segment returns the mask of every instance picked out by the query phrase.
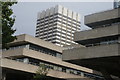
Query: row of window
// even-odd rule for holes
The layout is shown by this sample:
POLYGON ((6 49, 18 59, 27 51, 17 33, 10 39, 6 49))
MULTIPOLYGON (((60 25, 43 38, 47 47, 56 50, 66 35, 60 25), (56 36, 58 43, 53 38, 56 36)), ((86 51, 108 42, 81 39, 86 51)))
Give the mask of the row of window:
POLYGON ((42 53, 43 53, 54 56, 60 58, 62 58, 62 54, 56 51, 55 51, 45 48, 31 44, 29 48, 30 49, 41 52, 42 53))
POLYGON ((64 44, 64 45, 67 44, 71 44, 73 42, 69 40, 70 41, 67 41, 62 39, 62 40, 57 39, 51 42, 55 43, 64 44))
POLYGON ((50 29, 48 28, 45 30, 46 29, 42 30, 44 29, 38 29, 40 30, 35 33, 37 34, 38 33, 42 33, 40 34, 45 33, 52 32, 52 31, 57 29, 57 27, 54 27, 50 29))
POLYGON ((110 27, 115 25, 119 25, 120 23, 120 21, 119 20, 112 20, 116 22, 109 22, 111 23, 103 24, 98 26, 94 26, 96 27, 92 29, 94 29, 104 27, 110 27), (116 21, 118 21, 117 23, 116 21))
POLYGON ((40 37, 40 39, 46 39, 48 41, 52 40, 50 41, 52 41, 56 39, 64 42, 66 42, 70 43, 68 42, 73 43, 70 41, 73 41, 73 38, 69 36, 64 36, 57 34, 52 34, 54 35, 44 37, 40 37), (55 36, 57 38, 52 38, 55 36), (50 39, 49 40, 49 38, 50 38, 50 39))
POLYGON ((36 20, 39 21, 53 17, 58 16, 64 17, 71 20, 77 22, 75 23, 80 23, 80 22, 74 19, 64 15, 59 13, 55 13, 55 14, 47 16, 43 18, 36 20))
POLYGON ((98 42, 99 43, 88 44, 84 45, 87 47, 96 46, 102 45, 111 44, 119 43, 118 39, 112 39, 114 40, 109 40, 98 42))
POLYGON ((80 23, 78 23, 69 19, 67 19, 61 16, 57 15, 58 16, 55 16, 51 18, 38 21, 39 23, 43 23, 53 21, 51 20, 59 19, 61 21, 65 21, 66 23, 70 23, 76 25, 80 25, 80 23))
POLYGON ((74 31, 79 30, 80 30, 80 27, 79 26, 73 27, 71 25, 69 26, 64 25, 66 24, 62 24, 59 22, 54 22, 54 23, 50 25, 49 23, 49 25, 39 26, 36 27, 36 31, 41 31, 39 30, 43 31, 44 28, 44 30, 47 29, 45 30, 57 27, 58 28, 64 28, 68 30, 76 30, 74 31))
POLYGON ((68 25, 66 26, 71 26, 71 28, 75 28, 75 30, 78 26, 79 27, 81 26, 76 24, 72 25, 70 24, 72 23, 66 23, 57 19, 55 20, 50 21, 52 22, 44 23, 39 23, 39 25, 37 25, 37 27, 42 26, 48 26, 48 27, 52 25, 54 23, 58 23, 58 22, 63 25, 65 26, 68 25))
POLYGON ((31 44, 23 44, 25 45, 21 45, 8 48, 11 49, 22 48, 26 48, 30 49, 41 52, 42 53, 50 55, 55 57, 62 58, 62 54, 56 51, 51 50, 43 47, 31 44))
POLYGON ((66 25, 62 23, 58 22, 57 23, 59 24, 56 24, 60 26, 60 28, 64 28, 64 27, 71 30, 75 30, 76 32, 76 30, 80 30, 80 28, 81 27, 77 26, 76 27, 71 25, 66 25))
POLYGON ((51 29, 51 33, 49 29, 49 32, 47 31, 42 32, 44 31, 41 32, 37 32, 36 35, 42 36, 46 36, 47 38, 48 34, 54 34, 59 33, 64 35, 73 37, 74 35, 73 36, 74 31, 71 32, 63 30, 64 29, 57 28, 57 29, 53 31, 51 29))
POLYGON ((38 36, 44 36, 48 34, 54 33, 58 33, 70 36, 74 36, 73 35, 75 31, 68 30, 64 30, 59 28, 53 28, 53 30, 49 29, 44 31, 45 30, 41 31, 38 31, 35 33, 40 35, 38 36), (69 32, 70 31, 72 32, 69 32))
POLYGON ((69 43, 65 42, 64 44, 57 41, 55 41, 51 42, 59 46, 70 45, 72 43, 69 43))
POLYGON ((57 24, 57 22, 54 22, 50 23, 46 25, 42 24, 44 25, 37 25, 37 27, 35 27, 40 29, 43 28, 48 28, 54 26, 58 25, 57 24))
POLYGON ((54 33, 51 35, 47 35, 49 34, 44 35, 46 34, 42 35, 39 35, 39 38, 42 39, 51 39, 55 37, 59 38, 58 39, 62 38, 63 39, 69 40, 73 40, 73 36, 71 36, 64 34, 66 35, 62 34, 58 34, 54 33), (58 36, 57 37, 57 35, 58 35, 58 36))
POLYGON ((45 40, 53 43, 56 44, 60 45, 58 44, 61 44, 66 45, 64 44, 69 45, 72 43, 76 43, 71 40, 67 40, 63 38, 63 39, 51 38, 52 39, 47 39, 45 40))
POLYGON ((60 38, 68 39, 69 40, 73 40, 73 34, 69 35, 71 34, 67 35, 69 34, 57 33, 47 34, 47 32, 45 36, 45 34, 41 35, 38 36, 41 38, 47 38, 48 39, 53 37, 60 38), (57 36, 55 35, 59 35, 59 37, 57 36))
POLYGON ((54 43, 57 45, 63 47, 64 45, 63 43, 63 45, 59 43, 54 43))
POLYGON ((61 17, 57 17, 59 16, 56 17, 52 19, 41 21, 37 22, 37 25, 41 24, 45 24, 52 23, 54 21, 58 20, 62 22, 63 20, 64 23, 68 23, 72 25, 79 26, 77 25, 81 26, 79 25, 81 24, 75 23, 72 21, 70 21, 61 17))
POLYGON ((46 68, 51 69, 58 71, 59 71, 71 74, 78 75, 91 78, 99 80, 103 80, 104 79, 100 76, 95 75, 88 73, 82 71, 69 68, 62 66, 57 65, 46 62, 41 61, 31 58, 19 58, 15 59, 12 59, 20 62, 23 62, 27 64, 30 64, 38 66, 41 64, 44 64, 46 68))
MULTIPOLYGON (((62 32, 74 33, 76 30, 75 28, 69 28, 71 29, 67 28, 67 31, 65 27, 66 26, 61 27, 60 28, 58 24, 58 27, 54 25, 50 26, 52 27, 46 28, 42 28, 36 29, 36 34, 41 33, 47 32, 51 30, 55 30, 56 29, 61 31, 62 32), (54 27, 53 28, 53 26, 54 26, 54 27)), ((78 31, 80 30, 79 28, 78 31)), ((60 26, 62 26, 61 24, 60 26)))

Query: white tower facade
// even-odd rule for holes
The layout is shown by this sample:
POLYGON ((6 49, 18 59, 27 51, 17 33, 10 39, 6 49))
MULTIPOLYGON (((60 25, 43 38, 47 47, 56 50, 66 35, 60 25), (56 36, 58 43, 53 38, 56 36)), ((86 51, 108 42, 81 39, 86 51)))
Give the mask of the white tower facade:
POLYGON ((79 31, 80 31, 80 14, 79 14, 68 9, 62 6, 58 5, 54 7, 53 7, 38 13, 37 22, 36 33, 36 37, 37 37, 46 41, 52 42, 53 43, 59 46, 69 45, 71 44, 75 44, 74 40, 73 42, 74 32, 79 31))

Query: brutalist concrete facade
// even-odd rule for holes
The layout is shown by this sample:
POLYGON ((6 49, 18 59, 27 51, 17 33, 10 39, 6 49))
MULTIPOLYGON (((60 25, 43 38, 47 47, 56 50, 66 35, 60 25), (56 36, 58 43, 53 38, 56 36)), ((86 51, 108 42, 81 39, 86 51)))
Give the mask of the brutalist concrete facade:
POLYGON ((47 76, 51 78, 53 80, 57 78, 57 80, 73 79, 86 80, 93 80, 93 78, 97 78, 101 77, 96 75, 98 74, 92 72, 95 72, 91 69, 83 67, 73 64, 63 61, 62 60, 62 53, 63 47, 61 47, 51 43, 29 35, 24 34, 22 35, 17 36, 17 40, 16 40, 13 42, 9 43, 10 47, 8 50, 3 50, 2 54, 2 58, 0 59, 1 65, 0 63, 0 67, 2 67, 2 80, 32 80, 33 76, 36 72, 38 68, 39 64, 45 64, 46 67, 50 69, 49 70, 47 76))
POLYGON ((79 31, 80 31, 80 14, 77 13, 64 7, 60 5, 55 5, 57 6, 49 8, 45 10, 42 10, 44 11, 38 13, 37 22, 36 33, 36 37, 37 37, 46 41, 52 42, 53 43, 59 46, 63 46, 72 44, 76 44, 73 40, 74 32, 79 31))
POLYGON ((105 78, 107 80, 112 80, 112 77, 120 78, 120 43, 120 8, 116 8, 118 9, 114 9, 101 12, 92 14, 90 15, 85 16, 85 24, 93 29, 84 31, 78 32, 76 32, 74 36, 74 41, 82 45, 84 45, 84 47, 75 48, 66 50, 63 51, 63 60, 79 65, 93 69, 101 72, 105 78))

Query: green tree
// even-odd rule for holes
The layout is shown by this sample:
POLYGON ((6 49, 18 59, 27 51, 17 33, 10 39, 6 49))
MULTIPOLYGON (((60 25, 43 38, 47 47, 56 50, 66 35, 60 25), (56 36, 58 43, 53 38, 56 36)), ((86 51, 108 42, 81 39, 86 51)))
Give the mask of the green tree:
POLYGON ((16 18, 12 17, 13 13, 13 9, 12 11, 11 6, 17 3, 18 2, 14 2, 8 1, 6 2, 0 1, 1 11, 2 11, 1 14, 1 19, 2 23, 1 21, 2 27, 2 33, 1 31, 2 39, 2 49, 6 48, 7 49, 10 47, 6 44, 13 41, 16 39, 16 38, 17 37, 12 35, 14 34, 16 30, 12 28, 14 24, 15 20, 15 19, 16 18))
POLYGON ((46 80, 47 76, 47 74, 49 70, 45 65, 46 64, 40 64, 36 72, 36 73, 33 78, 35 79, 33 80, 46 80))

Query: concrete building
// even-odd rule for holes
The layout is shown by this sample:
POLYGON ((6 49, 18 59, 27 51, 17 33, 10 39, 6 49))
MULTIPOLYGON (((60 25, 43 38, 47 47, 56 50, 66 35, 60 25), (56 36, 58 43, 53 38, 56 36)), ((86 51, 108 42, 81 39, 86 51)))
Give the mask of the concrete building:
POLYGON ((36 33, 36 37, 37 37, 46 41, 52 42, 53 43, 59 46, 69 45, 71 44, 75 44, 75 42, 73 40, 74 32, 76 31, 80 31, 80 16, 79 14, 68 9, 59 5, 58 5, 54 7, 53 7, 38 13, 37 22, 36 33))
POLYGON ((100 71, 102 73, 106 80, 112 80, 113 76, 117 78, 119 78, 118 80, 120 80, 120 13, 120 8, 116 8, 116 9, 109 10, 85 16, 85 24, 93 29, 84 31, 78 32, 76 32, 74 36, 74 41, 84 46, 85 47, 73 48, 68 50, 64 50, 63 53, 63 60, 76 64, 82 66, 95 70, 100 71))
POLYGON ((120 8, 120 0, 114 0, 114 8, 120 8))
POLYGON ((2 70, 2 72, 3 80, 31 80, 31 79, 36 72, 38 68, 39 64, 45 64, 46 67, 50 69, 48 72, 47 76, 53 79, 61 80, 62 79, 78 78, 80 80, 90 80, 102 78, 96 74, 93 70, 83 67, 66 62, 62 61, 62 52, 63 48, 49 42, 24 34, 22 35, 17 36, 17 40, 16 40, 13 42, 9 43, 10 47, 8 50, 3 50, 2 54, 2 58, 0 59, 2 70))

